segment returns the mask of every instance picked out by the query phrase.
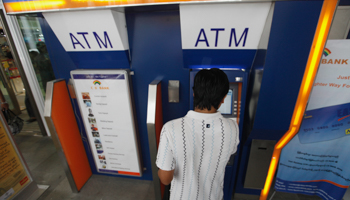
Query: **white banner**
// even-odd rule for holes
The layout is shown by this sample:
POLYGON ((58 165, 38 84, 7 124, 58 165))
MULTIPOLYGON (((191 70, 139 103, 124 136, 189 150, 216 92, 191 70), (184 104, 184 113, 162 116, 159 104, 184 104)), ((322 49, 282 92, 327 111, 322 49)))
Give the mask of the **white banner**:
POLYGON ((347 103, 349 102, 350 96, 350 72, 350 51, 350 40, 328 40, 322 58, 319 68, 310 97, 308 106, 307 110, 312 110, 325 107, 347 103))
POLYGON ((88 51, 114 51, 127 50, 129 49, 125 17, 125 13, 109 10, 93 10, 89 11, 60 12, 50 13, 43 13, 45 18, 61 43, 67 52, 77 51, 81 52, 88 51))
POLYGON ((207 4, 201 5, 197 4, 189 5, 184 4, 180 5, 181 32, 182 44, 182 49, 257 49, 271 5, 270 1, 265 3, 234 3, 212 4, 207 4))

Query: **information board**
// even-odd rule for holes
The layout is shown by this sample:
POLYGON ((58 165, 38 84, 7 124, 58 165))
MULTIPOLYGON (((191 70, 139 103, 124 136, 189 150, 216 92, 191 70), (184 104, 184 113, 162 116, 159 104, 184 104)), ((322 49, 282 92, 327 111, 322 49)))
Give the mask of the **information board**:
POLYGON ((14 197, 32 181, 26 170, 16 149, 2 120, 0 120, 0 200, 10 199, 14 197))
POLYGON ((134 114, 133 109, 133 104, 129 79, 129 74, 128 70, 76 70, 71 72, 71 76, 74 81, 75 90, 81 114, 89 141, 96 166, 98 172, 102 173, 117 174, 136 176, 142 176, 140 159, 134 114))
POLYGON ((350 40, 328 40, 314 84, 299 132, 283 149, 280 158, 275 186, 276 191, 298 193, 310 195, 317 195, 323 199, 328 200, 341 200, 350 184, 350 160, 348 159, 350 152, 350 90, 350 40))

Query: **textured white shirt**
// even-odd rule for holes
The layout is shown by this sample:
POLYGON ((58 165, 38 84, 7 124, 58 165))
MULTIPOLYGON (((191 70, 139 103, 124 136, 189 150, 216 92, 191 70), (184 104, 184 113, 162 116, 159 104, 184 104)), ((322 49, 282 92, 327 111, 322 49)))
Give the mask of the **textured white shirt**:
POLYGON ((156 164, 160 169, 167 171, 175 169, 174 173, 174 177, 171 183, 170 200, 203 200, 205 199, 218 200, 223 199, 223 184, 226 165, 231 155, 236 152, 239 141, 238 127, 237 123, 230 119, 224 118, 220 112, 211 114, 207 114, 189 111, 185 117, 173 120, 166 123, 163 127, 160 138, 156 164))

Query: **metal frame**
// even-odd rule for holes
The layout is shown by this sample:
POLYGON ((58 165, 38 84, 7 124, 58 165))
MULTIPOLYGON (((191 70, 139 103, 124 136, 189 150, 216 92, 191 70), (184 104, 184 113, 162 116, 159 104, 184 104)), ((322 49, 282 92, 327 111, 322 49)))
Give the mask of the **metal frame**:
POLYGON ((139 4, 128 4, 120 5, 102 6, 98 7, 98 6, 94 7, 90 7, 72 8, 59 9, 43 10, 28 11, 16 12, 10 12, 6 14, 13 15, 22 14, 39 13, 52 12, 73 11, 79 11, 89 9, 87 10, 104 9, 121 9, 129 7, 150 6, 174 5, 179 4, 201 4, 222 3, 240 3, 244 2, 255 3, 266 2, 287 1, 294 1, 292 0, 220 0, 216 1, 194 1, 182 2, 184 1, 170 2, 151 3, 139 4))
MULTIPOLYGON (((18 55, 19 60, 23 67, 18 69, 23 69, 23 74, 25 74, 26 79, 25 84, 27 87, 27 81, 29 87, 31 91, 30 97, 32 96, 36 105, 38 112, 42 122, 42 125, 40 122, 39 124, 44 136, 45 134, 43 131, 45 131, 49 137, 50 135, 49 130, 44 118, 44 101, 39 84, 36 78, 36 74, 32 65, 30 57, 23 39, 19 25, 17 19, 15 15, 10 16, 6 14, 4 8, 3 10, 5 19, 7 23, 9 31, 12 35, 13 41, 14 46, 17 48, 16 55, 18 55)), ((2 7, 3 5, 2 1, 1 3, 2 7)))
MULTIPOLYGON (((40 113, 36 104, 35 101, 34 97, 32 93, 32 89, 31 89, 28 81, 27 76, 24 71, 23 65, 17 52, 19 52, 18 51, 14 43, 13 37, 9 28, 4 11, 0 11, 1 19, 5 19, 2 22, 4 27, 3 27, 8 37, 8 41, 11 49, 12 50, 12 54, 16 63, 16 65, 20 73, 22 81, 26 90, 26 96, 27 94, 34 113, 34 114, 37 119, 41 133, 44 137, 48 135, 43 121, 41 117, 40 113)), ((1 2, 0 6, 2 6, 1 2)))
MULTIPOLYGON (((136 118, 136 112, 134 99, 132 87, 130 74, 130 70, 126 69, 101 70, 82 70, 78 69, 80 70, 75 70, 71 71, 71 75, 75 93, 75 95, 78 94, 76 86, 73 78, 73 74, 97 74, 110 73, 108 72, 115 73, 123 73, 125 76, 126 85, 129 99, 129 101, 131 108, 130 112, 131 114, 131 118, 134 137, 134 142, 136 150, 137 158, 139 166, 139 170, 140 174, 139 176, 131 175, 120 174, 118 173, 100 172, 98 169, 98 164, 95 159, 94 155, 92 154, 95 164, 97 172, 103 174, 110 174, 114 175, 127 176, 142 177, 143 173, 143 166, 141 160, 142 160, 141 155, 141 150, 139 142, 138 130, 136 118)), ((80 113, 82 113, 82 108, 80 103, 78 102, 80 113)), ((88 138, 87 136, 89 147, 91 143, 89 135, 88 138)), ((87 127, 84 120, 82 120, 84 125, 84 128, 87 127)))
POLYGON ((157 98, 157 88, 158 84, 162 81, 158 80, 154 80, 149 84, 147 110, 147 125, 148 137, 150 154, 152 171, 152 176, 154 185, 155 199, 157 200, 161 200, 161 196, 160 181, 158 175, 158 168, 155 163, 156 163, 157 150, 156 135, 155 123, 157 98))
POLYGON ((55 126, 51 117, 52 106, 53 96, 54 84, 62 81, 66 81, 63 79, 58 79, 51 81, 47 82, 47 86, 45 104, 44 116, 49 129, 52 135, 51 136, 62 164, 71 188, 74 193, 78 193, 78 190, 71 172, 64 152, 56 130, 55 126))

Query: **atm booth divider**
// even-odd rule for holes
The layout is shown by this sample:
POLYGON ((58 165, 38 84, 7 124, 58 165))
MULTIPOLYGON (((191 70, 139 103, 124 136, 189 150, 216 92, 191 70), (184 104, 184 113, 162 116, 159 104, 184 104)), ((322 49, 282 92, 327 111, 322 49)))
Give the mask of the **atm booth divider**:
POLYGON ((165 187, 160 181, 158 175, 158 168, 156 165, 156 161, 157 151, 159 144, 160 135, 163 124, 162 98, 161 89, 161 80, 154 80, 149 84, 148 93, 147 116, 147 124, 148 138, 150 145, 150 152, 152 167, 152 173, 155 195, 155 200, 159 200, 163 199, 165 192, 165 187))
POLYGON ((60 158, 69 183, 73 192, 78 193, 87 181, 88 181, 92 174, 91 170, 78 127, 73 110, 68 91, 65 80, 61 79, 47 82, 47 87, 45 103, 45 118, 52 136, 53 141, 56 147, 57 152, 60 158))

